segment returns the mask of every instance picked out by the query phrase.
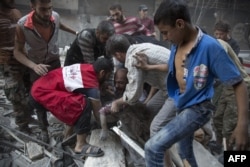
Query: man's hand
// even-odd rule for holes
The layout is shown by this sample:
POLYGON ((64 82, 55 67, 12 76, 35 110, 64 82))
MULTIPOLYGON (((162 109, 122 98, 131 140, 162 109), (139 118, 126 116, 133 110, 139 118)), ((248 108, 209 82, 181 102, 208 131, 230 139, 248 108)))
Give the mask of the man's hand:
POLYGON ((119 105, 117 101, 113 101, 111 107, 111 112, 114 113, 119 112, 119 105))
POLYGON ((237 125, 232 134, 229 140, 229 143, 228 144, 230 148, 232 148, 234 144, 235 148, 233 149, 240 151, 242 151, 247 150, 248 144, 248 128, 246 124, 246 126, 242 125, 237 125))
POLYGON ((114 89, 112 85, 110 85, 106 80, 104 83, 100 85, 100 88, 101 96, 109 95, 114 97, 115 95, 114 89))
POLYGON ((136 65, 135 63, 134 66, 136 67, 143 70, 148 70, 148 59, 146 55, 142 53, 135 53, 137 54, 133 56, 137 61, 136 65))
POLYGON ((41 76, 46 75, 48 72, 48 67, 49 69, 50 65, 41 64, 37 64, 32 67, 34 68, 32 68, 35 73, 41 76))

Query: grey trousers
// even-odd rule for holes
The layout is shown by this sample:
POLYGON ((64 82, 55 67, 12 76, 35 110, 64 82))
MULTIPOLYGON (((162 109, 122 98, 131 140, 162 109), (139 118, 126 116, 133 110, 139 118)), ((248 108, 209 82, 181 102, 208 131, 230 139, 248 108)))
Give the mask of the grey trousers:
POLYGON ((158 90, 154 96, 150 99, 146 105, 147 110, 149 111, 151 120, 155 117, 162 107, 165 102, 167 98, 167 93, 166 91, 158 90))
POLYGON ((176 108, 174 107, 174 103, 173 99, 168 98, 167 94, 168 93, 162 90, 158 90, 158 91, 150 100, 147 104, 146 106, 148 111, 150 112, 150 116, 152 120, 150 127, 150 137, 151 137, 156 133, 172 119, 176 114, 176 108))

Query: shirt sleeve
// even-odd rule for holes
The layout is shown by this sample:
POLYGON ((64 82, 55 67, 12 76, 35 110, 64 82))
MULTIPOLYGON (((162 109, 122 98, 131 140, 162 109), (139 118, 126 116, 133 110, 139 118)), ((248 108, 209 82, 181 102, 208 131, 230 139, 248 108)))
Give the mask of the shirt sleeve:
POLYGON ((143 77, 143 71, 134 67, 134 64, 136 60, 133 56, 136 53, 132 50, 127 52, 125 66, 128 70, 127 76, 128 80, 128 85, 127 83, 126 88, 123 94, 123 100, 127 103, 131 105, 134 104, 139 101, 140 96, 142 95, 143 89, 144 78, 143 77))
POLYGON ((152 33, 149 31, 151 30, 149 30, 142 24, 141 24, 140 20, 136 18, 136 23, 138 27, 138 32, 143 32, 141 33, 147 36, 152 36, 152 33))
POLYGON ((74 93, 79 93, 83 94, 87 97, 92 100, 100 100, 100 93, 99 89, 95 88, 80 88, 75 90, 74 89, 74 93))
POLYGON ((153 20, 150 20, 149 29, 151 32, 152 33, 156 32, 155 31, 154 23, 153 20))
POLYGON ((217 78, 225 84, 225 85, 230 86, 231 86, 238 83, 243 79, 238 68, 237 67, 230 57, 228 55, 224 49, 220 44, 220 46, 216 45, 211 45, 213 46, 209 48, 211 52, 212 51, 213 51, 213 55, 209 57, 211 62, 210 65, 211 65, 210 67, 217 78), (223 65, 221 63, 222 61, 225 65, 223 65))
POLYGON ((93 48, 94 42, 94 37, 89 33, 91 32, 86 31, 82 31, 77 38, 78 44, 81 50, 81 54, 82 52, 84 62, 89 63, 93 63, 95 61, 94 58, 94 46, 93 48))

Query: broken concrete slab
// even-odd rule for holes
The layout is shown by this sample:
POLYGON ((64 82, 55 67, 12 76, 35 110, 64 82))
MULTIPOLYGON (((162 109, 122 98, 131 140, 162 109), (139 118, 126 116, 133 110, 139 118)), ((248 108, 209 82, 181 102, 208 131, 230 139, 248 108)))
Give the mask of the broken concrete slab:
POLYGON ((49 158, 47 157, 45 157, 39 160, 35 161, 32 162, 32 163, 27 166, 28 167, 50 167, 51 165, 50 166, 51 163, 49 158))
POLYGON ((123 146, 121 145, 120 138, 116 135, 113 132, 109 133, 109 138, 105 141, 101 141, 99 138, 99 134, 100 136, 101 129, 95 129, 97 130, 93 130, 90 137, 90 144, 100 147, 104 152, 105 153, 104 156, 100 157, 88 157, 85 162, 85 165, 83 166, 90 167, 115 167, 124 167, 126 166, 125 161, 125 156, 123 150, 123 146))
MULTIPOLYGON (((193 143, 193 147, 195 156, 198 166, 205 167, 223 167, 223 165, 206 149, 205 149, 203 145, 198 142, 194 140, 193 143)), ((183 167, 183 164, 181 158, 179 156, 177 149, 178 146, 176 144, 172 146, 170 150, 171 151, 171 155, 174 156, 174 163, 179 167, 183 167)))
POLYGON ((223 166, 210 152, 206 149, 205 149, 203 145, 202 145, 198 142, 194 140, 193 145, 194 149, 194 153, 198 164, 198 166, 207 167, 223 167, 223 166))
POLYGON ((30 158, 25 157, 23 153, 17 151, 13 151, 9 154, 12 156, 12 167, 26 167, 31 166, 29 165, 33 162, 32 161, 28 159, 30 158))
POLYGON ((42 147, 36 143, 31 141, 30 140, 27 144, 26 142, 27 151, 28 155, 31 160, 36 160, 42 158, 44 154, 43 147, 42 147))
POLYGON ((1 112, 0 114, 0 125, 2 125, 9 126, 10 124, 10 119, 6 117, 2 116, 1 117, 1 112))

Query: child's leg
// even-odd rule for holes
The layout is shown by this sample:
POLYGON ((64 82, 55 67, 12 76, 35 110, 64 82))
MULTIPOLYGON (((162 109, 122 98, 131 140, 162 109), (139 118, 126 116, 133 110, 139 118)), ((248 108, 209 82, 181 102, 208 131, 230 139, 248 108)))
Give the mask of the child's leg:
POLYGON ((187 159, 190 164, 193 167, 197 166, 193 153, 192 144, 193 140, 193 135, 194 131, 201 127, 207 122, 208 122, 210 118, 212 113, 211 109, 207 109, 201 104, 184 110, 181 113, 165 126, 146 143, 145 148, 145 157, 147 166, 154 166, 159 165, 163 166, 163 161, 165 150, 170 148, 173 144, 181 140, 187 144, 190 144, 180 150, 186 150, 186 152, 181 152, 180 154, 182 159, 187 159), (187 151, 189 154, 185 155, 187 151), (183 137, 188 136, 190 137, 183 137))

